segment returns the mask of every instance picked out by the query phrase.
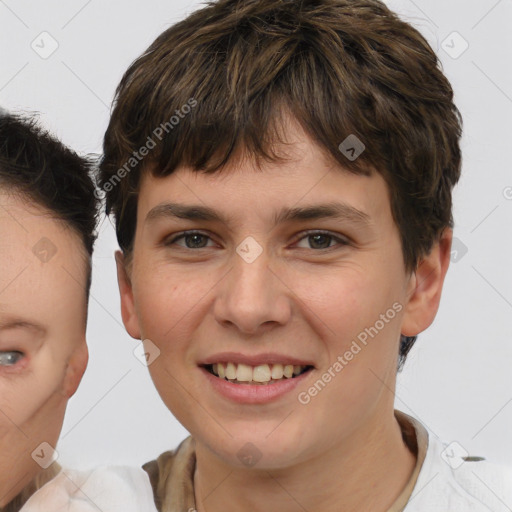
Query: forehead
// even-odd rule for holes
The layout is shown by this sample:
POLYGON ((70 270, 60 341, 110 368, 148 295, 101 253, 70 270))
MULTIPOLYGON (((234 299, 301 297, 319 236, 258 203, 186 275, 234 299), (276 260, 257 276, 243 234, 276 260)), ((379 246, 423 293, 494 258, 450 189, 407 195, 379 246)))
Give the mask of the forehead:
POLYGON ((85 291, 87 272, 87 261, 84 248, 79 236, 62 221, 51 217, 46 210, 35 205, 26 198, 0 191, 0 263, 2 270, 0 274, 0 314, 9 312, 14 315, 39 312, 55 319, 60 314, 68 314, 69 310, 80 311, 85 303, 85 291))

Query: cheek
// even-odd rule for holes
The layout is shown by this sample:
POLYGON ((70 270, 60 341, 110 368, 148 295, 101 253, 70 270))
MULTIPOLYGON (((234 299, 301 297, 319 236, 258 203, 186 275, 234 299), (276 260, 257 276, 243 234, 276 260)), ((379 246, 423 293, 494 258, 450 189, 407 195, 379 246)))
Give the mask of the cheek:
POLYGON ((0 408, 6 415, 0 415, 0 430, 5 431, 17 427, 21 427, 28 422, 55 393, 61 391, 64 375, 64 363, 55 359, 51 353, 39 354, 32 359, 28 367, 18 374, 12 373, 8 375, 0 373, 0 408))
POLYGON ((331 404, 342 414, 347 410, 361 411, 379 396, 383 385, 381 379, 390 384, 395 371, 402 309, 399 282, 391 273, 369 271, 367 267, 363 271, 355 266, 351 268, 336 269, 328 276, 315 275, 301 281, 303 285, 294 289, 304 306, 300 313, 320 340, 327 355, 318 377, 325 375, 326 384, 319 383, 315 389, 304 391, 317 403, 331 404))
POLYGON ((296 283, 293 289, 299 300, 294 302, 301 308, 300 313, 327 344, 327 348, 332 357, 336 357, 339 353, 333 354, 332 350, 338 351, 343 349, 366 328, 373 326, 379 319, 381 314, 385 314, 399 296, 391 278, 352 265, 352 267, 336 268, 326 272, 311 273, 307 275, 296 276, 292 282, 296 283))
POLYGON ((140 272, 148 278, 133 279, 134 293, 137 301, 135 305, 141 331, 142 339, 148 339, 158 347, 160 354, 148 368, 156 388, 165 404, 181 422, 188 425, 191 421, 190 396, 200 396, 201 390, 194 389, 190 376, 190 371, 195 369, 195 362, 188 351, 194 338, 202 325, 207 321, 207 316, 211 310, 215 283, 219 278, 215 279, 212 272, 205 275, 198 272, 186 273, 180 269, 167 272, 140 272), (183 384, 187 383, 187 392, 183 392, 183 384))
POLYGON ((134 296, 138 299, 135 305, 143 339, 149 339, 157 345, 162 352, 171 352, 179 350, 190 338, 195 330, 204 319, 205 311, 211 299, 210 293, 214 283, 214 279, 209 279, 207 275, 195 273, 189 275, 179 270, 174 271, 141 273, 142 277, 134 281, 134 296))

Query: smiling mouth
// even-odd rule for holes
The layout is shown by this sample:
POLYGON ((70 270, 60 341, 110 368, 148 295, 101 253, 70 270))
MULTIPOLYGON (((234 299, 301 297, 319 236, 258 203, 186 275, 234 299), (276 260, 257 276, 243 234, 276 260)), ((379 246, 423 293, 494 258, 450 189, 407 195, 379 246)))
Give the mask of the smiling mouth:
POLYGON ((209 364, 203 366, 208 372, 217 377, 235 384, 266 385, 297 377, 313 369, 312 365, 301 365, 265 364, 253 366, 228 362, 224 363, 209 364))

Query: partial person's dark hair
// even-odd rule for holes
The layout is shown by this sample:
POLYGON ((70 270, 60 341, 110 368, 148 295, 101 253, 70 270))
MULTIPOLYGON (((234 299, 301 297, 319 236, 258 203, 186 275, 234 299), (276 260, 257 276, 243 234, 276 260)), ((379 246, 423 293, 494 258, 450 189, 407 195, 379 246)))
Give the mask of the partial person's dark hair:
MULTIPOLYGON (((219 171, 239 153, 253 157, 256 163, 281 161, 273 143, 285 141, 283 119, 289 113, 334 162, 356 174, 380 173, 388 186, 393 217, 400 232, 405 268, 412 273, 446 227, 453 227, 451 192, 460 175, 462 118, 453 101, 453 91, 431 46, 415 28, 403 21, 379 0, 221 0, 210 3, 162 33, 125 73, 117 89, 112 116, 104 140, 104 156, 100 166, 99 186, 106 194, 106 212, 114 215, 118 243, 128 258, 133 248, 139 186, 143 172, 151 172, 155 177, 168 176, 182 165, 207 174, 219 171), (352 162, 338 147, 350 135, 355 135, 365 146, 364 152, 352 162)), ((402 337, 399 362, 400 369, 416 337, 402 337)))
POLYGON ((96 237, 96 229, 99 211, 99 207, 92 178, 94 159, 80 156, 38 125, 35 119, 25 115, 10 113, 0 109, 0 188, 13 193, 20 194, 36 204, 46 209, 50 214, 63 221, 80 236, 88 260, 86 293, 89 294, 92 273, 91 258, 96 237))

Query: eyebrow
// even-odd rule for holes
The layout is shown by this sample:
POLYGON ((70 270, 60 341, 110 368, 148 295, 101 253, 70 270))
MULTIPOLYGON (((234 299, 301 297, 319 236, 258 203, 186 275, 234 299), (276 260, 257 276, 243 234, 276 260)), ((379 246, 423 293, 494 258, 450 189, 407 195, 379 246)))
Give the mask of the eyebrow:
MULTIPOLYGON (((370 217, 367 213, 345 203, 341 203, 331 202, 332 203, 318 204, 304 207, 284 208, 275 214, 273 220, 275 226, 281 223, 295 221, 306 220, 329 219, 346 220, 361 226, 368 226, 373 223, 370 217)), ((188 205, 166 202, 156 206, 149 211, 144 222, 151 222, 161 218, 176 218, 194 221, 197 220, 221 222, 228 225, 230 224, 230 218, 226 217, 212 208, 200 205, 188 205)))
POLYGON ((46 327, 41 324, 34 322, 22 319, 14 318, 16 319, 12 319, 4 320, 0 319, 0 331, 11 329, 22 328, 34 330, 44 335, 47 331, 46 327))

